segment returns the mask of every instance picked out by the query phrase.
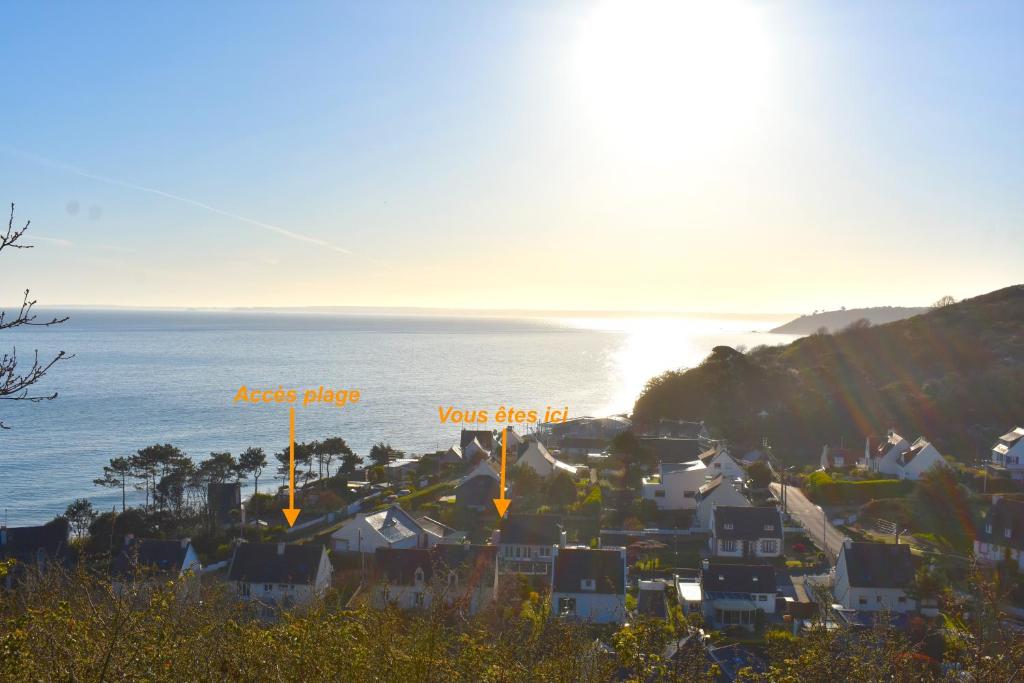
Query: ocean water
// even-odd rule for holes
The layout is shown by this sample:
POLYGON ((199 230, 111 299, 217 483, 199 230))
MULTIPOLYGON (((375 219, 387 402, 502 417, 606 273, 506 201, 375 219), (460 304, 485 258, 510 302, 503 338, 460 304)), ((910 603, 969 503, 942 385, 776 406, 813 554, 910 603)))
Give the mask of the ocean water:
MULTIPOLYGON (((62 349, 75 357, 56 366, 38 389, 60 393, 56 400, 33 404, 0 400, 0 419, 12 428, 0 432, 0 511, 11 526, 46 522, 77 497, 89 497, 100 510, 120 505, 120 493, 92 485, 109 459, 155 443, 172 443, 197 458, 219 450, 237 453, 249 446, 261 446, 271 453, 288 445, 288 411, 285 405, 247 405, 232 401, 239 387, 358 389, 362 396, 358 404, 297 407, 296 439, 302 441, 340 435, 362 456, 378 440, 415 454, 445 448, 458 437, 460 425, 440 423, 438 406, 494 411, 501 406, 540 410, 567 405, 570 416, 627 413, 646 380, 665 370, 695 365, 717 344, 754 346, 789 342, 793 336, 765 334, 780 318, 542 318, 528 319, 265 312, 71 310, 71 321, 53 328, 21 328, 0 334, 0 345, 26 359, 38 348, 42 357, 62 349)), ((260 486, 271 483, 266 471, 260 486)))

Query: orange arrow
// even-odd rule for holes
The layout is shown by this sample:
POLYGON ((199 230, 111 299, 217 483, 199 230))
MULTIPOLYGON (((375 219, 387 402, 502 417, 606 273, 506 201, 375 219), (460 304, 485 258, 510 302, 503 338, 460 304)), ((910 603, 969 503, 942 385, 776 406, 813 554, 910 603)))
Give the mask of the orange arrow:
POLYGON ((301 510, 295 507, 294 496, 295 498, 295 414, 294 407, 290 407, 289 452, 289 507, 282 511, 290 527, 294 526, 295 522, 301 511, 301 510))
POLYGON ((502 438, 502 447, 500 477, 500 485, 499 498, 493 500, 500 518, 504 516, 511 502, 506 496, 506 459, 507 453, 508 431, 511 428, 506 428, 502 438))

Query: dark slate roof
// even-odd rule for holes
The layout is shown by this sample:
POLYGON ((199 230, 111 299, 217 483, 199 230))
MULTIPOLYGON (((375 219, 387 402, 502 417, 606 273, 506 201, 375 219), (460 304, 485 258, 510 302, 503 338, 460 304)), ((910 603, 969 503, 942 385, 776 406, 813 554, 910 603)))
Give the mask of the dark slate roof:
POLYGON ((278 554, 278 543, 254 543, 244 542, 236 546, 228 571, 228 580, 253 583, 311 584, 315 581, 322 557, 326 550, 324 546, 313 544, 284 544, 284 553, 278 554))
POLYGON ((111 563, 111 574, 117 576, 126 576, 132 574, 136 569, 143 568, 150 571, 171 573, 176 574, 182 570, 187 551, 190 544, 190 540, 134 539, 128 543, 111 563))
POLYGON ((1003 497, 994 502, 986 514, 978 530, 978 537, 980 541, 1024 551, 1024 500, 1003 497), (1005 532, 1009 528, 1011 537, 1006 537, 1005 532))
POLYGON ((705 443, 702 439, 655 437, 642 437, 640 441, 642 446, 652 451, 656 460, 661 463, 679 463, 697 460, 704 450, 705 443))
POLYGON ((707 655, 710 660, 717 664, 725 680, 733 681, 737 679, 739 672, 745 668, 749 668, 758 673, 764 673, 768 671, 768 664, 750 650, 738 644, 708 649, 707 655))
POLYGON ((0 545, 0 558, 18 559, 27 562, 35 562, 41 554, 52 559, 66 554, 68 550, 68 532, 69 526, 66 519, 60 518, 40 526, 7 528, 3 530, 4 543, 0 545))
POLYGON ((535 545, 556 545, 560 543, 561 537, 561 517, 555 515, 511 514, 502 520, 500 527, 500 544, 535 545))
POLYGON ((744 540, 748 541, 766 538, 782 538, 782 522, 780 512, 775 507, 757 507, 719 506, 714 508, 714 534, 716 538, 728 540, 744 540))
POLYGON ((429 549, 423 548, 378 548, 375 553, 375 567, 378 580, 394 585, 414 585, 416 569, 423 569, 424 583, 431 583, 435 573, 442 577, 446 577, 449 571, 456 571, 462 581, 472 578, 487 585, 494 585, 494 568, 498 547, 490 545, 441 544, 429 549))
POLYGON ((625 561, 619 550, 611 549, 565 548, 559 550, 554 559, 553 591, 563 593, 623 594, 625 590, 625 561), (584 579, 591 579, 595 581, 595 591, 582 591, 581 586, 584 579))
POLYGON ((701 585, 704 592, 767 593, 775 593, 777 588, 775 573, 773 567, 766 565, 751 565, 710 563, 701 572, 701 585))
POLYGON ((489 451, 493 449, 494 443, 494 433, 490 430, 467 430, 463 429, 461 432, 460 445, 464 450, 475 438, 483 448, 489 451))
POLYGON ((900 545, 868 542, 848 542, 840 552, 845 559, 849 583, 852 587, 867 588, 907 588, 914 582, 914 568, 909 545, 904 544, 900 545))

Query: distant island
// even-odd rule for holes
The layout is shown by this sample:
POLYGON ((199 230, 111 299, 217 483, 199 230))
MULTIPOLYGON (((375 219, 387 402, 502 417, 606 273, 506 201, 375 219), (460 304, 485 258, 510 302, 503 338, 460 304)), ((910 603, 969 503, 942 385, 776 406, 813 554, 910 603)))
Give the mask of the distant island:
POLYGON ((830 333, 837 332, 860 320, 865 319, 873 325, 887 324, 925 313, 930 309, 926 307, 894 307, 889 306, 816 312, 809 315, 804 315, 769 331, 773 333, 809 335, 824 330, 830 333))

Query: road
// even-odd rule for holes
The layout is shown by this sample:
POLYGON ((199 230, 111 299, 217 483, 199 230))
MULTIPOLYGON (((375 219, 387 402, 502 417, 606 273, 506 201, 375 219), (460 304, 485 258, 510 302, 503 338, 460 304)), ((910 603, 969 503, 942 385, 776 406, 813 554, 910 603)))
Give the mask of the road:
MULTIPOLYGON (((832 561, 836 561, 843 542, 846 537, 829 522, 821 509, 808 499, 799 488, 789 485, 786 489, 786 511, 803 525, 812 541, 821 549, 825 550, 832 561)), ((771 491, 781 500, 781 485, 777 483, 771 483, 771 491)))

